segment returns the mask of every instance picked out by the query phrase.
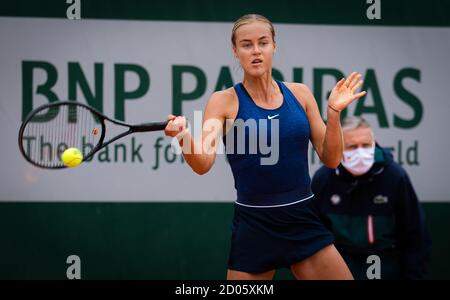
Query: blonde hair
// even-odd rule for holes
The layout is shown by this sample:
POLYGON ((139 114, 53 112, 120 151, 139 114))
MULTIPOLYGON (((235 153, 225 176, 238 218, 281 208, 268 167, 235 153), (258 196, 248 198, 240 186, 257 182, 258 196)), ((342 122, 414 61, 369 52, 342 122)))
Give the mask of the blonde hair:
POLYGON ((342 130, 352 130, 360 128, 371 128, 370 124, 362 117, 358 116, 351 116, 344 118, 341 123, 342 130))
POLYGON ((243 25, 245 25, 251 23, 255 21, 260 21, 268 24, 271 32, 273 42, 274 40, 275 42, 275 31, 272 22, 265 17, 261 15, 255 14, 248 14, 241 17, 235 22, 233 27, 232 30, 231 41, 233 46, 235 47, 236 45, 236 41, 235 41, 237 29, 243 25))

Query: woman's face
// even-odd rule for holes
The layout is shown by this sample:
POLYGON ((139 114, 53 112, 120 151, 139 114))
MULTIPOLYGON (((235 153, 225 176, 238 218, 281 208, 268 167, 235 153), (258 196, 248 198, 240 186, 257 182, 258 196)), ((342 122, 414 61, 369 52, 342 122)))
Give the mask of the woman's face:
POLYGON ((244 72, 252 76, 259 77, 272 70, 272 60, 276 47, 275 43, 273 40, 269 24, 261 21, 255 21, 248 24, 243 25, 238 28, 235 33, 235 45, 233 48, 235 56, 238 58, 241 65, 244 70, 244 72))

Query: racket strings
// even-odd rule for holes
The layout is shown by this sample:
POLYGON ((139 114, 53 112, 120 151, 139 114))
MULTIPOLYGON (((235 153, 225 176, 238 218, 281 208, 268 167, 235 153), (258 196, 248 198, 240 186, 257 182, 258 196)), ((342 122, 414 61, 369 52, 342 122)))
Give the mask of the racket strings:
POLYGON ((46 108, 35 113, 26 125, 24 129, 22 143, 25 154, 31 161, 40 166, 53 168, 64 167, 61 157, 62 153, 68 148, 76 147, 83 153, 83 157, 89 155, 100 140, 102 127, 96 116, 88 109, 74 103, 46 108))

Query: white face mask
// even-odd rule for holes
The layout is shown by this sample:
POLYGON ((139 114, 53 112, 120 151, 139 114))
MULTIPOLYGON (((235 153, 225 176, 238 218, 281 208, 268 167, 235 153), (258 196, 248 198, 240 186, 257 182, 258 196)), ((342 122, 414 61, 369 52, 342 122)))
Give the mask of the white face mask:
POLYGON ((375 145, 370 148, 358 148, 353 150, 343 151, 343 159, 341 163, 350 173, 356 176, 364 174, 371 168, 374 163, 374 159, 375 145))

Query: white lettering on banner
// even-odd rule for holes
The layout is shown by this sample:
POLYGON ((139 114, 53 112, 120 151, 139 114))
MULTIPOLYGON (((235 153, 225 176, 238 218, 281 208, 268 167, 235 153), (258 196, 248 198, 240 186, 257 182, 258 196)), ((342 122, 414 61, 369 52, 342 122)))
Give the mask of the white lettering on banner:
POLYGON ((79 256, 75 255, 71 255, 67 257, 66 262, 68 264, 70 264, 66 272, 67 279, 71 280, 76 279, 81 279, 81 261, 79 256))
POLYGON ((377 20, 381 19, 381 0, 367 0, 366 4, 372 4, 367 8, 366 15, 369 20, 377 19, 377 20))
POLYGON ((72 4, 67 8, 66 15, 68 19, 73 20, 80 20, 81 18, 81 0, 66 0, 67 5, 68 4, 72 4))
MULTIPOLYGON (((19 18, 0 17, 0 69, 2 97, 0 115, 0 129, 2 141, 0 201, 234 201, 235 193, 231 172, 224 155, 217 155, 215 166, 200 178, 171 147, 171 140, 159 132, 137 134, 119 141, 95 157, 92 161, 77 168, 52 171, 38 169, 27 163, 17 149, 17 131, 25 114, 40 105, 48 102, 68 99, 90 104, 107 115, 131 123, 162 121, 172 112, 179 112, 194 121, 193 112, 203 110, 213 90, 228 87, 242 80, 242 73, 237 70, 229 44, 231 24, 217 23, 185 22, 90 20, 75 23, 62 19, 19 18), (28 38, 16 39, 18 31, 28 38), (68 193, 67 181, 75 186, 68 193), (44 43, 41 34, 44 30, 47 38, 44 43)), ((444 87, 448 85, 450 28, 423 27, 347 26, 276 24, 278 50, 273 66, 284 81, 298 81, 307 84, 315 95, 324 118, 326 118, 326 97, 340 76, 356 70, 363 74, 368 95, 352 105, 344 112, 348 115, 362 115, 372 124, 378 144, 393 149, 393 156, 408 172, 421 201, 449 201, 450 187, 445 181, 450 162, 442 159, 450 147, 450 140, 446 138, 446 120, 450 107, 444 87), (339 42, 340 51, 335 51, 337 36, 343 37, 339 42), (429 50, 426 45, 433 45, 432 55, 424 56, 429 50)), ((318 158, 310 153, 309 159, 311 176, 320 165, 318 158)), ((202 126, 192 127, 196 135, 202 126)))

